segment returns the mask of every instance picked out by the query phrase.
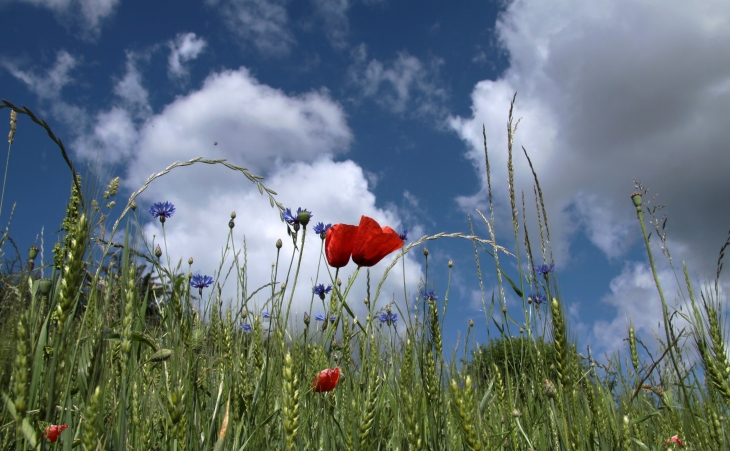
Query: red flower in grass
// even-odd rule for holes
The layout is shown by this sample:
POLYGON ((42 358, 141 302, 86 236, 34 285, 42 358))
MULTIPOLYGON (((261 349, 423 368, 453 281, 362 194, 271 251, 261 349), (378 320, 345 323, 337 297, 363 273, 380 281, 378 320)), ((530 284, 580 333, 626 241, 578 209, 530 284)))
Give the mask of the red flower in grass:
POLYGON ((44 433, 44 438, 47 438, 51 443, 55 443, 63 430, 68 428, 68 425, 52 425, 47 427, 44 433))
POLYGON ((384 257, 403 246, 403 240, 394 230, 387 226, 382 228, 376 221, 369 217, 362 215, 359 226, 340 224, 333 225, 326 233, 325 248, 327 260, 330 266, 339 268, 348 264, 351 255, 353 261, 360 267, 371 267, 381 261, 384 257))
POLYGON ((677 435, 676 435, 665 441, 664 446, 666 447, 670 444, 676 443, 679 447, 683 447, 683 441, 677 437, 679 436, 677 435))
POLYGON ((389 254, 402 247, 404 243, 396 231, 387 226, 382 228, 375 220, 366 216, 362 216, 360 222, 352 253, 352 260, 359 266, 370 267, 376 264, 389 254))
POLYGON ((337 386, 340 375, 340 368, 338 367, 333 369, 326 369, 322 371, 317 375, 316 375, 312 385, 312 390, 316 392, 327 392, 333 390, 337 386))
POLYGON ((325 252, 327 260, 330 266, 337 268, 345 267, 349 261, 358 230, 358 226, 343 224, 335 224, 326 231, 325 244, 325 252))

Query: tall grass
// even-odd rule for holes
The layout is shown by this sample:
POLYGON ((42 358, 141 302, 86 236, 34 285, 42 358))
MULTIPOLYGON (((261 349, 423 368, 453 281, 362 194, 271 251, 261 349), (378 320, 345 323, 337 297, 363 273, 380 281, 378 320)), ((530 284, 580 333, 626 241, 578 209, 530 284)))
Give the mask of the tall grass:
POLYGON ((728 446, 727 424, 730 382, 725 326, 717 282, 728 242, 721 248, 714 290, 703 289, 698 300, 683 267, 691 312, 671 311, 659 284, 642 214, 645 206, 665 247, 659 224, 640 184, 632 197, 661 299, 666 336, 658 337, 661 356, 639 351, 644 346, 629 323, 627 330, 630 365, 614 355, 605 366, 577 352, 553 270, 546 210, 535 170, 523 147, 532 170, 543 264, 537 264, 525 225, 525 201, 522 193, 522 251, 512 158, 514 98, 508 121, 508 179, 515 245, 514 254, 497 244, 486 134, 484 146, 491 215, 478 214, 490 233, 490 239, 456 233, 425 236, 398 251, 377 285, 358 269, 343 283, 335 271, 328 296, 332 320, 313 321, 308 316, 294 328, 288 314, 303 254, 320 241, 306 226, 291 229, 298 250, 289 256, 277 254, 271 282, 248 286, 246 248, 231 280, 243 296, 226 308, 219 290, 204 307, 195 308, 205 284, 192 287, 189 270, 159 264, 165 243, 145 243, 139 228, 135 199, 155 179, 183 165, 220 164, 249 178, 281 213, 283 206, 259 176, 224 161, 199 158, 175 164, 153 175, 128 201, 112 226, 106 224, 115 201, 118 179, 112 181, 98 200, 75 170, 59 138, 29 110, 3 101, 2 107, 31 118, 58 144, 74 176, 62 234, 46 279, 34 265, 39 249, 30 248, 27 265, 3 273, 0 303, 0 375, 3 399, 0 427, 0 449, 165 450, 655 450, 678 446, 699 450, 718 450, 728 446), (485 293, 481 257, 495 260, 498 298, 483 296, 486 316, 501 332, 500 338, 477 345, 470 324, 461 355, 444 355, 442 333, 448 298, 427 289, 431 274, 453 268, 432 268, 423 242, 454 237, 472 241, 480 286, 485 293), (403 310, 397 323, 379 320, 375 306, 384 280, 397 262, 412 250, 422 251, 426 278, 418 287, 404 286, 404 292, 418 292, 416 317, 403 310), (341 367, 340 380, 332 392, 313 391, 313 380, 323 369, 341 367), (249 309, 248 300, 264 297, 272 315, 268 321, 249 309), (522 318, 507 309, 505 283, 522 301, 522 318), (349 303, 366 296, 367 318, 356 320, 349 303), (499 259, 516 258, 520 273, 509 276, 499 259), (351 290, 355 277, 367 277, 366 294, 351 290), (689 330, 676 330, 680 316, 690 322, 689 330), (530 270, 522 273, 524 257, 530 270))

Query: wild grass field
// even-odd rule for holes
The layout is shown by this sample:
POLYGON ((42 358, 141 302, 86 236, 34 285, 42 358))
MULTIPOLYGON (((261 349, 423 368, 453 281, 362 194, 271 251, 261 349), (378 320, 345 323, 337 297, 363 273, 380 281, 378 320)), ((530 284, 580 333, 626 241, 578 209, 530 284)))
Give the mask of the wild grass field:
MULTIPOLYGON (((543 194, 533 167, 540 241, 527 235, 524 195, 519 216, 513 176, 512 137, 517 128, 510 108, 508 128, 509 191, 515 242, 511 252, 494 240, 491 180, 489 184, 490 213, 474 212, 490 233, 490 237, 444 233, 406 241, 404 235, 364 217, 358 226, 313 224, 308 210, 286 208, 273 190, 246 169, 223 161, 198 158, 167 167, 115 208, 119 179, 104 182, 106 189, 94 189, 93 175, 81 177, 52 128, 27 109, 4 101, 0 108, 10 112, 9 157, 19 114, 29 116, 58 146, 69 168, 71 192, 60 238, 49 261, 39 261, 35 245, 23 256, 13 254, 11 225, 0 236, 3 264, 0 270, 0 376, 3 400, 0 416, 1 450, 53 449, 110 450, 600 450, 730 450, 727 421, 730 386, 726 328, 718 284, 728 240, 720 249, 714 286, 692 287, 686 267, 682 267, 691 309, 673 310, 660 287, 644 216, 645 209, 663 246, 660 223, 646 200, 647 191, 639 183, 626 208, 635 208, 662 305, 664 335, 646 347, 627 326, 628 357, 624 362, 616 354, 604 365, 576 350, 554 274, 543 194), (154 180, 177 168, 194 164, 216 164, 220 170, 238 171, 270 198, 272 209, 261 214, 281 215, 297 248, 293 255, 283 255, 280 243, 270 243, 276 263, 270 281, 247 281, 247 267, 268 262, 246 261, 245 250, 226 283, 235 284, 241 297, 230 302, 220 295, 220 274, 191 275, 192 261, 174 266, 159 263, 181 258, 167 253, 164 238, 154 249, 140 232, 142 220, 175 221, 175 207, 163 199, 152 205, 137 205, 135 199, 154 180), (486 316, 502 333, 498 339, 476 344, 471 323, 457 354, 442 345, 443 319, 448 307, 449 287, 436 293, 428 281, 435 271, 450 278, 452 269, 430 266, 425 242, 446 237, 471 240, 482 291, 495 293, 487 305, 486 316), (381 283, 409 251, 421 257, 426 274, 419 285, 402 287, 417 307, 392 304, 376 310, 381 283), (297 285, 302 252, 319 252, 322 269, 311 298, 330 306, 325 315, 295 317, 291 309, 293 288, 297 285), (484 286, 482 270, 493 259, 498 283, 494 289, 484 286), (521 315, 506 310, 505 289, 522 299, 521 315), (506 258, 532 270, 511 274, 502 269, 506 258), (364 299, 370 314, 356 320, 351 305, 364 299), (368 269, 382 259, 392 262, 383 275, 368 269), (366 293, 351 289, 355 278, 367 278, 366 293), (339 270, 351 259, 359 266, 353 273, 339 270)), ((485 135, 485 158, 488 181, 491 172, 485 135)), ((228 246, 240 247, 230 231, 228 246)), ((228 230, 234 230, 236 219, 232 212, 228 230)))

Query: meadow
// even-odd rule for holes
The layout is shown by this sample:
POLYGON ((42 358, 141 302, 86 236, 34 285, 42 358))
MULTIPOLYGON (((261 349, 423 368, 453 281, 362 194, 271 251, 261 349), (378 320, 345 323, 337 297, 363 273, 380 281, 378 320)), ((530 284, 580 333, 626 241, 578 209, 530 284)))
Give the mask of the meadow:
MULTIPOLYGON (((578 352, 573 341, 553 269, 548 223, 536 168, 532 170, 541 243, 527 235, 524 194, 519 214, 514 184, 512 138, 518 125, 508 113, 508 171, 514 242, 511 252, 494 240, 491 180, 489 184, 490 211, 474 215, 488 227, 489 237, 443 233, 407 241, 403 235, 363 218, 359 226, 313 224, 307 210, 286 208, 262 178, 225 161, 199 158, 174 164, 154 175, 114 212, 119 184, 117 177, 96 190, 93 176, 80 176, 61 141, 42 118, 3 99, 0 109, 10 113, 9 158, 18 115, 26 115, 58 145, 69 167, 71 191, 60 237, 49 260, 39 262, 37 246, 13 258, 10 227, 2 232, 0 280, 0 370, 3 409, 0 414, 0 448, 4 450, 427 450, 714 450, 728 449, 728 410, 730 383, 726 328, 718 284, 728 240, 720 249, 714 286, 692 287, 686 267, 682 268, 691 309, 672 309, 659 284, 645 219, 654 227, 661 247, 666 246, 661 224, 646 198, 647 190, 638 183, 627 208, 635 208, 662 305, 664 333, 650 351, 627 326, 627 356, 614 355, 606 365, 578 352), (160 264, 180 257, 166 255, 165 246, 150 246, 140 232, 140 220, 174 221, 175 207, 162 199, 153 205, 137 205, 135 199, 154 180, 179 167, 209 163, 242 174, 270 199, 272 209, 261 214, 280 214, 298 251, 284 256, 280 244, 270 243, 276 262, 270 281, 248 286, 247 268, 262 262, 239 260, 225 283, 234 284, 241 296, 229 303, 218 288, 225 275, 191 275, 192 263, 160 264), (426 242, 452 236, 471 241, 481 290, 493 293, 486 306, 487 318, 502 334, 488 343, 475 343, 472 323, 457 353, 443 347, 442 332, 450 286, 436 293, 428 279, 436 271, 451 279, 452 267, 436 268, 429 264, 426 242), (318 252, 323 269, 311 297, 330 306, 326 315, 294 318, 291 307, 302 252, 318 252), (416 307, 392 304, 376 309, 383 281, 409 251, 423 259, 424 277, 419 285, 402 287, 416 307), (481 267, 496 267, 497 287, 485 287, 481 267), (505 289, 522 299, 522 311, 507 310, 505 289), (351 306, 364 300, 369 312, 366 318, 355 318, 351 306), (499 264, 513 258, 525 271, 511 274, 499 264), (356 277, 368 279, 366 293, 350 290, 356 277), (392 262, 383 275, 368 269, 382 259, 392 262), (352 273, 339 272, 350 257, 359 267, 352 273), (267 310, 254 310, 255 300, 267 310)), ((491 172, 486 137, 484 146, 487 177, 491 172)), ((228 230, 237 224, 232 212, 228 230)), ((229 246, 238 247, 229 231, 229 246)))

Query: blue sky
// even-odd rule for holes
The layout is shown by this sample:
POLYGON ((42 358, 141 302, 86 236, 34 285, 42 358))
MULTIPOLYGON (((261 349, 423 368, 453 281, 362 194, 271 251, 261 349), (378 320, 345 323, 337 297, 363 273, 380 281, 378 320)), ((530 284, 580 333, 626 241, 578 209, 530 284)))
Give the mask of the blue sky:
MULTIPOLYGON (((78 167, 99 166, 104 183, 117 174, 122 180, 119 205, 152 174, 175 162, 197 157, 223 158, 263 176, 285 206, 312 209, 315 222, 356 224, 363 213, 398 230, 409 229, 411 239, 440 232, 468 232, 467 213, 473 217, 478 235, 490 237, 476 209, 489 217, 481 125, 486 127, 494 195, 497 243, 515 252, 508 193, 506 124, 511 98, 516 91, 515 120, 521 118, 513 144, 517 199, 524 190, 533 256, 541 263, 532 176, 521 149, 528 149, 544 194, 558 281, 581 351, 588 343, 597 354, 622 349, 629 317, 642 338, 651 344, 662 313, 631 200, 635 179, 650 189, 668 217, 666 239, 677 275, 655 245, 654 252, 668 301, 684 303, 677 284, 685 260, 694 282, 714 280, 716 261, 730 224, 730 126, 730 8, 725 1, 604 1, 423 2, 380 0, 209 0, 194 2, 107 0, 0 0, 0 11, 7 25, 0 30, 0 97, 30 107, 64 140, 78 167)), ((222 168, 199 165, 178 169, 153 183, 137 200, 144 211, 152 202, 169 200, 178 211, 165 225, 170 260, 195 258, 194 271, 213 275, 226 245, 228 214, 236 210, 236 248, 246 236, 250 286, 267 283, 277 238, 284 239, 284 255, 291 256, 292 246, 275 210, 244 177, 222 168)), ((4 224, 16 202, 10 233, 21 250, 44 239, 46 260, 65 209, 70 178, 60 153, 39 128, 21 116, 10 159, 8 184, 0 219, 4 224)), ((440 240, 429 244, 429 283, 444 300, 449 259, 455 261, 444 337, 451 348, 473 318, 479 341, 488 339, 471 243, 464 240, 440 240)), ((393 300, 404 306, 403 278, 412 296, 425 270, 420 249, 406 256, 405 273, 399 263, 386 281, 378 308, 393 300)), ((297 312, 308 311, 320 243, 310 234, 294 303, 297 312)), ((487 303, 496 284, 494 266, 482 252, 487 303)), ((517 321, 523 320, 514 293, 505 289, 508 308, 517 321)), ((364 289, 360 276, 352 301, 362 316, 364 289)), ((499 263, 514 279, 517 261, 503 254, 499 263)), ((144 217, 146 237, 161 236, 159 225, 144 217)), ((378 281, 390 257, 371 271, 378 281)))

